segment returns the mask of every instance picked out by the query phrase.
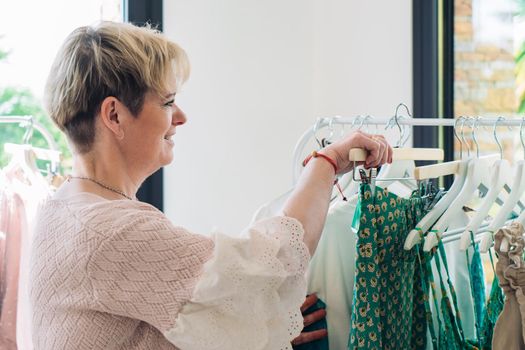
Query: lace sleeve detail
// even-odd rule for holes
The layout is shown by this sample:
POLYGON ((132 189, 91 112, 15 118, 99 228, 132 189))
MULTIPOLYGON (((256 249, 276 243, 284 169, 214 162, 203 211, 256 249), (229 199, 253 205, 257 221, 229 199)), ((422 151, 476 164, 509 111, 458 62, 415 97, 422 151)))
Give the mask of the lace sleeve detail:
POLYGON ((185 304, 179 314, 174 327, 165 333, 166 338, 182 349, 244 349, 266 349, 270 350, 291 349, 290 341, 301 333, 303 326, 303 320, 300 309, 306 295, 306 286, 305 271, 308 265, 309 255, 307 248, 303 241, 303 227, 297 220, 286 217, 275 217, 257 223, 246 231, 241 238, 234 238, 217 233, 214 237, 215 245, 213 256, 203 267, 203 273, 196 286, 191 300, 185 304))

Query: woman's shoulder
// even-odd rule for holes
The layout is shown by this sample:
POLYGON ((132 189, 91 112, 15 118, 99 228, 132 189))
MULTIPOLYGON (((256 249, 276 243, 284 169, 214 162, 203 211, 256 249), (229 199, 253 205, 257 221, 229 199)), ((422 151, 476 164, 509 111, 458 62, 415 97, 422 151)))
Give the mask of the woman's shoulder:
POLYGON ((145 226, 154 225, 160 228, 173 228, 172 224, 166 216, 156 208, 145 202, 126 200, 108 200, 91 193, 84 192, 66 197, 55 198, 51 197, 40 207, 40 220, 47 224, 65 222, 69 223, 68 227, 76 227, 77 230, 82 230, 93 231, 102 235, 107 236, 116 232, 132 229, 138 229, 145 226))

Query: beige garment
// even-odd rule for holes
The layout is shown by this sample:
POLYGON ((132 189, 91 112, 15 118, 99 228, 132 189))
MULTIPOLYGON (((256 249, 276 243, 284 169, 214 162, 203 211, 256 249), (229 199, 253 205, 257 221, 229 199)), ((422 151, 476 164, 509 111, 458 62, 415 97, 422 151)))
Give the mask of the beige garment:
POLYGON ((498 276, 499 283, 504 292, 506 297, 504 307, 497 321, 494 329, 492 347, 495 350, 520 350, 525 349, 525 296, 522 289, 525 288, 525 262, 523 259, 523 250, 525 243, 523 236, 524 230, 523 226, 519 223, 514 222, 510 226, 500 229, 495 236, 495 249, 498 255, 498 261, 496 265, 496 272, 498 276), (509 252, 501 252, 500 248, 503 238, 507 239, 510 244, 509 252))
POLYGON ((291 349, 290 342, 302 330, 302 317, 299 309, 306 291, 305 272, 309 258, 307 249, 302 240, 302 227, 298 221, 290 218, 273 218, 266 223, 252 226, 246 239, 218 236, 212 238, 193 234, 182 228, 173 226, 164 214, 148 204, 127 200, 109 201, 90 193, 82 193, 63 200, 49 200, 42 208, 37 218, 32 251, 30 296, 33 309, 33 342, 37 350, 130 349, 200 349, 291 349))
POLYGON ((19 274, 22 234, 26 231, 26 224, 24 204, 20 197, 6 188, 0 190, 0 303, 0 349, 5 350, 17 350, 17 313, 19 274))

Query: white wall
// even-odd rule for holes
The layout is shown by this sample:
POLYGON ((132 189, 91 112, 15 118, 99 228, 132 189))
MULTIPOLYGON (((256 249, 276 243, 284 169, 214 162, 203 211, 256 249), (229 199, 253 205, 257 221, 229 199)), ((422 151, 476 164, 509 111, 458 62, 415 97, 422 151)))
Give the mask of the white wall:
POLYGON ((177 100, 188 116, 188 123, 177 131, 174 163, 165 169, 165 213, 177 224, 200 233, 208 233, 215 227, 226 233, 237 234, 248 224, 254 211, 261 205, 287 190, 291 184, 291 162, 293 147, 300 136, 320 116, 369 114, 389 117, 399 102, 412 103, 412 83, 411 0, 400 0, 395 2, 350 0, 222 0, 169 0, 164 2, 164 32, 188 51, 192 65, 192 75, 177 100))

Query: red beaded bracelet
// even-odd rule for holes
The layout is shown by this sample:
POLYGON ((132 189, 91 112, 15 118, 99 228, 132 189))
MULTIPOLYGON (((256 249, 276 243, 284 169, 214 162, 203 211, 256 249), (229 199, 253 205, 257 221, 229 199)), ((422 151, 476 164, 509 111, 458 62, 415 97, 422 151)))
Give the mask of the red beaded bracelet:
MULTIPOLYGON (((311 159, 314 158, 320 157, 324 159, 330 163, 333 166, 335 174, 337 175, 338 171, 336 162, 331 158, 314 150, 309 156, 305 158, 303 162, 303 166, 306 166, 311 159)), ((342 197, 343 201, 347 201, 347 199, 344 195, 342 190, 338 182, 338 181, 337 177, 334 181, 334 185, 336 186, 342 197)))
POLYGON ((314 158, 320 157, 324 159, 330 163, 333 167, 336 175, 338 171, 336 162, 331 158, 325 155, 314 150, 308 157, 304 159, 303 164, 303 166, 306 166, 311 159, 314 158))

